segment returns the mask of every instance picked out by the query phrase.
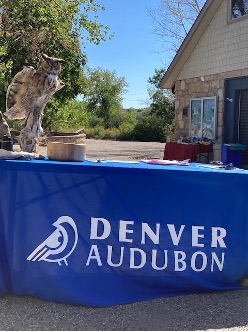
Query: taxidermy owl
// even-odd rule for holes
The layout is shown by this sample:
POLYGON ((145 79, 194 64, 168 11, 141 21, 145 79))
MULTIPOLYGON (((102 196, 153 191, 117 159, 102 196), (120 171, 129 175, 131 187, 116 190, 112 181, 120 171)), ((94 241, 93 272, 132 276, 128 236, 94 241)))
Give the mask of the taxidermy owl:
POLYGON ((64 83, 57 78, 61 71, 61 63, 65 61, 59 58, 51 57, 45 54, 42 54, 43 60, 37 70, 32 67, 26 67, 15 75, 7 90, 6 99, 6 112, 4 113, 10 120, 19 119, 24 119, 32 112, 42 114, 45 107, 50 97, 57 91, 64 87, 64 83))

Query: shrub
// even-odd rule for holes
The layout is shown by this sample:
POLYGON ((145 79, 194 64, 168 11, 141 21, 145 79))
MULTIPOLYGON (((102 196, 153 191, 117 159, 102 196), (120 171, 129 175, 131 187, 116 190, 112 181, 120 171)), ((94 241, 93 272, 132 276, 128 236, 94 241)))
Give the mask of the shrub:
POLYGON ((136 124, 136 125, 133 131, 133 136, 134 140, 141 141, 150 141, 165 142, 165 129, 163 124, 163 120, 161 118, 154 115, 150 115, 143 118, 136 124))
POLYGON ((125 141, 133 140, 133 131, 135 126, 136 125, 128 122, 125 122, 121 124, 119 128, 119 140, 127 140, 125 141))
POLYGON ((93 128, 88 128, 85 130, 86 136, 87 138, 102 139, 104 138, 105 134, 105 130, 103 126, 97 126, 93 128))
POLYGON ((99 126, 104 127, 104 122, 103 118, 97 116, 93 114, 88 113, 90 114, 88 124, 89 128, 93 128, 92 129, 99 126))
POLYGON ((113 140, 117 140, 119 138, 120 132, 118 128, 107 128, 109 129, 105 129, 105 133, 103 138, 106 139, 113 140))

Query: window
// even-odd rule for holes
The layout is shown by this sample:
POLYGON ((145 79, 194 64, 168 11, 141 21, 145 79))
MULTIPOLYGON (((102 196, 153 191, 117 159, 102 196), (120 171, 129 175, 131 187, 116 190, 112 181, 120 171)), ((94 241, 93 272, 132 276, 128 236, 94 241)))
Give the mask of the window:
POLYGON ((201 98, 191 99, 190 104, 190 136, 199 138, 204 137, 211 139, 215 139, 216 135, 216 97, 207 97, 205 98, 201 98))
POLYGON ((231 19, 234 19, 239 18, 243 16, 248 14, 248 0, 230 0, 231 4, 231 19))

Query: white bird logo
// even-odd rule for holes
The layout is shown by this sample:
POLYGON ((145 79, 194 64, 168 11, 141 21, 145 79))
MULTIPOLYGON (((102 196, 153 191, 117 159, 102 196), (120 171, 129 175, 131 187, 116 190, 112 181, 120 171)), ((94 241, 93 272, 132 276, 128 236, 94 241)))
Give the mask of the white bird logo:
POLYGON ((57 221, 52 224, 56 227, 56 230, 44 241, 28 256, 27 260, 34 261, 41 261, 41 260, 49 262, 57 262, 60 266, 63 261, 68 267, 67 259, 75 249, 78 239, 78 234, 76 225, 74 221, 71 217, 67 216, 61 216, 57 221), (68 241, 68 233, 65 227, 68 226, 73 229, 74 235, 74 243, 72 240, 68 241), (63 253, 63 255, 59 254, 63 253))

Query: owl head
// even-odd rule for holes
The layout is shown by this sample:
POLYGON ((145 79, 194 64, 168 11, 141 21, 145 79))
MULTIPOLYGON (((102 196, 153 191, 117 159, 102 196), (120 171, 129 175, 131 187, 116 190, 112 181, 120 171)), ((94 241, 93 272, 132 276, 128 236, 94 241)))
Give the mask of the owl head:
POLYGON ((60 64, 64 62, 64 60, 60 58, 51 57, 43 53, 42 52, 42 56, 43 60, 40 65, 39 67, 39 71, 42 71, 48 73, 46 74, 59 75, 60 73, 62 68, 60 64))

